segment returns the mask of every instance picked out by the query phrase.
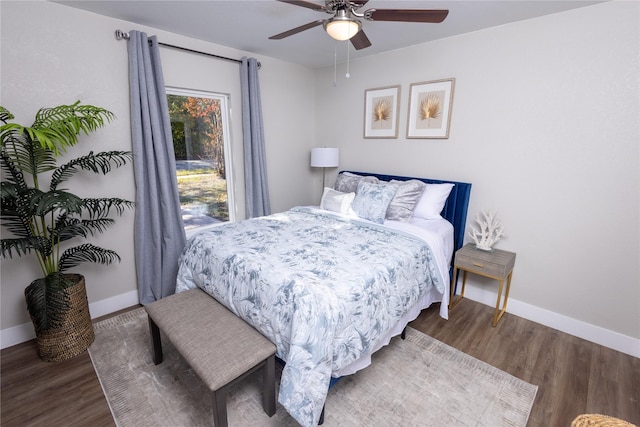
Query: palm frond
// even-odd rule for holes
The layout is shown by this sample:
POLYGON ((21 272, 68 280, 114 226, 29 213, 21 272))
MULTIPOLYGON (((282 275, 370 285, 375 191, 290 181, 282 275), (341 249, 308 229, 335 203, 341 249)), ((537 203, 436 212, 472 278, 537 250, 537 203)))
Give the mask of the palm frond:
POLYGON ((18 195, 20 190, 19 186, 9 180, 0 182, 0 197, 9 200, 19 196, 18 195))
POLYGON ((56 156, 71 146, 77 144, 80 133, 89 134, 113 120, 116 116, 106 109, 89 105, 82 105, 79 101, 70 105, 62 105, 51 108, 42 108, 37 112, 35 121, 31 127, 25 129, 32 139, 38 141, 40 145, 52 151, 56 156))
POLYGON ((85 262, 105 264, 110 264, 121 259, 119 255, 114 251, 86 243, 66 250, 60 257, 60 260, 58 266, 58 271, 62 272, 79 265, 85 262))
POLYGON ((0 217, 2 220, 2 225, 4 225, 15 235, 19 237, 27 237, 32 236, 30 227, 32 218, 35 214, 36 203, 33 202, 41 192, 38 190, 31 188, 24 189, 17 185, 6 182, 0 183, 2 197, 0 197, 0 217))
POLYGON ((29 237, 32 235, 31 231, 29 227, 28 219, 27 219, 17 211, 3 208, 2 215, 2 219, 1 224, 5 227, 14 235, 18 237, 24 238, 29 237))
POLYGON ((16 256, 20 256, 28 254, 34 249, 31 243, 31 240, 27 238, 17 238, 13 239, 5 238, 0 241, 1 252, 2 258, 13 258, 14 251, 16 256))
POLYGON ((68 282, 60 273, 53 273, 48 275, 45 279, 39 279, 31 283, 25 290, 25 295, 27 303, 27 307, 37 331, 51 329, 58 327, 64 322, 65 315, 69 308, 71 303, 69 295, 63 289, 68 286, 68 282))
POLYGON ((57 238, 62 242, 77 237, 85 237, 106 231, 107 228, 115 222, 112 218, 87 219, 70 218, 66 216, 60 216, 55 226, 52 231, 56 239, 57 238))
POLYGON ((82 225, 82 221, 80 218, 70 217, 66 214, 62 214, 57 217, 54 225, 50 231, 56 240, 57 239, 61 242, 77 237, 81 237, 86 238, 91 232, 82 225))
POLYGON ((112 209, 119 215, 122 215, 125 209, 130 209, 135 207, 135 203, 130 201, 118 198, 83 198, 84 209, 84 213, 88 215, 91 218, 103 218, 110 214, 112 209))
POLYGON ((42 173, 56 169, 56 164, 54 153, 50 150, 44 148, 24 133, 24 127, 16 124, 11 123, 0 127, 0 133, 2 141, 2 149, 4 161, 8 168, 12 163, 14 169, 18 168, 23 173, 29 174, 33 176, 42 173))
POLYGON ((16 140, 16 139, 20 139, 21 135, 24 135, 24 126, 14 123, 10 123, 4 122, 4 124, 0 126, 0 142, 2 147, 16 140))
POLYGON ((34 214, 40 216, 42 216, 54 211, 60 211, 61 213, 78 214, 82 213, 83 202, 81 198, 71 193, 61 190, 52 190, 54 191, 42 192, 36 197, 34 197, 32 201, 36 208, 34 214))
POLYGON ((392 114, 392 110, 393 102, 392 97, 383 97, 378 100, 374 106, 373 111, 373 120, 374 122, 390 120, 392 114))
POLYGON ((11 159, 8 155, 3 146, 0 150, 0 169, 4 172, 5 178, 5 182, 10 182, 21 186, 25 189, 27 187, 22 170, 11 159))
POLYGON ((102 152, 95 154, 91 152, 87 155, 74 159, 58 168, 52 176, 50 188, 55 189, 60 183, 69 179, 72 175, 81 170, 90 171, 96 173, 108 174, 113 169, 124 165, 132 159, 132 153, 128 151, 111 151, 107 152, 102 152))
POLYGON ((38 144, 24 139, 13 139, 11 143, 5 146, 5 150, 10 159, 19 166, 23 173, 34 175, 47 172, 56 169, 56 163, 53 152, 44 148, 38 144))
POLYGON ((441 106, 440 97, 434 93, 430 93, 421 100, 419 111, 420 113, 420 119, 423 120, 436 119, 440 117, 441 113, 441 106))
POLYGON ((2 257, 12 258, 14 254, 20 256, 28 254, 32 251, 36 251, 45 252, 50 251, 51 246, 48 240, 35 236, 29 236, 31 237, 11 238, 7 238, 0 240, 1 246, 1 253, 2 257))
POLYGON ((2 123, 6 123, 10 120, 14 119, 14 118, 13 114, 8 111, 5 107, 0 106, 0 121, 4 122, 2 123))

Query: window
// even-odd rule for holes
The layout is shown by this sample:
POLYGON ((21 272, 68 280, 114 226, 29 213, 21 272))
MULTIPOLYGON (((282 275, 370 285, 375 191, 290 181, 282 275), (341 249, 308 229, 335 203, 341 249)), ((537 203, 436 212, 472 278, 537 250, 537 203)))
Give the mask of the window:
POLYGON ((230 145, 228 115, 228 95, 167 88, 167 95, 176 163, 178 188, 183 220, 187 233, 223 222, 233 221, 233 197, 230 166, 230 145))

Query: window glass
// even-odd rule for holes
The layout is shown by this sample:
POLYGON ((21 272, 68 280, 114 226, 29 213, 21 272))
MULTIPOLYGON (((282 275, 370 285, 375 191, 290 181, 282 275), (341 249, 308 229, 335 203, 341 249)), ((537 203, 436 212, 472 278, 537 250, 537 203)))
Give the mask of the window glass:
POLYGON ((185 230, 191 231, 233 220, 233 212, 229 208, 233 203, 229 155, 230 149, 228 115, 228 96, 226 95, 167 88, 167 95, 176 163, 179 196, 185 230))

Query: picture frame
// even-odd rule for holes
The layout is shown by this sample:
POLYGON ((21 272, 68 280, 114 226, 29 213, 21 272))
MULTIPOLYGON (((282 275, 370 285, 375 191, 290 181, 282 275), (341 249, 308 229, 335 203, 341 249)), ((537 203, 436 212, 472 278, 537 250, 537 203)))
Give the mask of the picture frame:
POLYGON ((407 138, 424 138, 447 139, 449 136, 455 79, 450 77, 449 79, 412 83, 410 87, 407 132, 407 138))
POLYGON ((400 85, 391 86, 369 89, 365 89, 364 132, 364 138, 398 138, 399 113, 400 99, 400 85))

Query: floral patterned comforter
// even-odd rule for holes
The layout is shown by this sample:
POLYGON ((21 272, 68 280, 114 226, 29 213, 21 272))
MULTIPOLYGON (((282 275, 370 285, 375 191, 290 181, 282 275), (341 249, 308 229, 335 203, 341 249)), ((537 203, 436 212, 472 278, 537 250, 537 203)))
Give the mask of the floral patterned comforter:
POLYGON ((176 292, 200 287, 266 336, 277 346, 277 356, 285 362, 280 385, 279 402, 303 426, 317 425, 327 393, 332 372, 346 366, 371 350, 398 321, 403 314, 431 287, 436 287, 441 294, 445 291, 444 279, 437 268, 430 246, 419 238, 372 223, 341 217, 318 209, 299 207, 286 212, 225 225, 197 234, 189 240, 181 257, 176 292))

